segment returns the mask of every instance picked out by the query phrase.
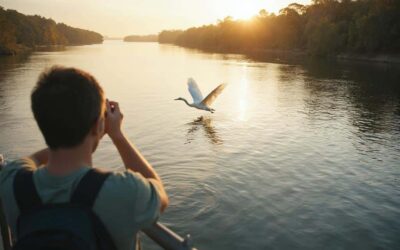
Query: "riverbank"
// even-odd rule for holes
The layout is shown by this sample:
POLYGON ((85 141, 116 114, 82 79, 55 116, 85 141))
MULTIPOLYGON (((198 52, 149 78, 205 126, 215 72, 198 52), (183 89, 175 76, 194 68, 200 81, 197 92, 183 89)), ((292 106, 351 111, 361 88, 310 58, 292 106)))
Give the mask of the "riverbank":
POLYGON ((4 46, 0 46, 0 56, 13 56, 17 55, 24 54, 31 52, 33 49, 23 45, 17 44, 14 45, 9 47, 4 46))
POLYGON ((396 55, 382 54, 369 54, 365 55, 357 54, 340 54, 336 56, 333 57, 339 60, 354 61, 360 61, 378 63, 400 64, 400 54, 396 55))
POLYGON ((321 59, 335 60, 344 61, 355 61, 375 63, 400 64, 400 54, 374 54, 370 53, 366 54, 344 53, 336 54, 338 55, 320 56, 312 55, 302 50, 293 50, 271 49, 264 49, 242 50, 229 50, 222 48, 209 48, 205 49, 193 47, 179 45, 174 43, 171 45, 187 48, 193 49, 197 49, 201 51, 209 53, 232 54, 239 54, 247 56, 252 59, 262 61, 268 60, 269 61, 288 61, 292 62, 303 61, 310 58, 321 59))
POLYGON ((126 42, 158 42, 158 35, 131 35, 123 38, 123 41, 126 42))
POLYGON ((312 55, 304 51, 298 50, 254 50, 252 51, 246 51, 242 53, 251 57, 258 57, 271 58, 277 60, 303 60, 311 57, 315 58, 330 59, 348 61, 361 61, 366 62, 379 63, 400 64, 400 54, 396 55, 388 54, 371 54, 373 53, 365 54, 345 53, 341 53, 336 55, 322 56, 324 57, 312 55))
POLYGON ((21 44, 14 44, 10 46, 6 47, 7 46, 0 46, 0 57, 5 56, 13 56, 22 55, 37 51, 60 51, 64 50, 68 46, 81 46, 86 45, 101 44, 103 41, 99 42, 82 43, 70 44, 64 44, 42 45, 36 45, 31 47, 21 44))
POLYGON ((19 44, 14 46, 11 48, 0 48, 0 57, 16 56, 29 54, 30 53, 39 51, 40 52, 47 52, 62 51, 66 49, 66 47, 71 46, 81 46, 88 45, 101 44, 99 43, 84 43, 80 44, 72 44, 66 45, 62 44, 58 45, 38 45, 31 47, 19 44))

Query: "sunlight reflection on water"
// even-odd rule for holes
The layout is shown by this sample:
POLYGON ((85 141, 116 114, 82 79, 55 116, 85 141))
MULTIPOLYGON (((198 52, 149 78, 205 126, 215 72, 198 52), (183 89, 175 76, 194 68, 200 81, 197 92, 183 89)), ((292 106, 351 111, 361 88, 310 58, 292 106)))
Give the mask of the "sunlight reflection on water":
POLYGON ((247 71, 245 70, 247 69, 246 66, 243 66, 243 69, 242 78, 240 82, 240 86, 239 109, 239 120, 244 121, 248 118, 246 118, 247 104, 247 94, 248 82, 246 76, 247 71))

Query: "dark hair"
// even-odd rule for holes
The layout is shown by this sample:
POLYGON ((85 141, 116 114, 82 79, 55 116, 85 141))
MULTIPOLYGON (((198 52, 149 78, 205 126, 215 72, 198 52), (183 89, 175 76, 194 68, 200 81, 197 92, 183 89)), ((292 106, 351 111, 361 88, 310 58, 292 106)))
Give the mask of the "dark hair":
POLYGON ((54 66, 41 74, 36 85, 33 90, 31 96, 31 105, 34 116, 49 148, 54 150, 60 148, 69 148, 81 144, 88 133, 103 111, 104 99, 104 94, 101 87, 93 76, 86 72, 75 68, 67 68, 58 66, 54 66))

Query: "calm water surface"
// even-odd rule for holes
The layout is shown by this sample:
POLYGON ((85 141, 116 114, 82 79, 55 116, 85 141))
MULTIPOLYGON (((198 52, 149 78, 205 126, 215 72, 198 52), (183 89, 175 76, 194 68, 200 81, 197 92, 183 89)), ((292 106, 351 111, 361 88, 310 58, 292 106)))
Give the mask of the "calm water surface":
MULTIPOLYGON (((124 130, 162 176, 170 196, 171 205, 161 220, 181 234, 191 233, 198 249, 400 249, 400 71, 397 67, 311 62, 296 65, 256 62, 241 56, 207 54, 192 50, 152 43, 126 43, 114 41, 100 45, 73 47, 61 52, 38 52, 28 57, 0 58, 0 151, 12 158, 31 153, 35 149, 45 146, 30 110, 29 95, 38 75, 44 68, 55 64, 78 67, 93 73, 104 87, 108 97, 120 102, 125 116, 124 130), (189 108, 182 102, 172 101, 178 97, 190 98, 186 85, 187 77, 195 78, 205 95, 220 83, 225 82, 229 85, 215 103, 216 113, 212 114, 189 108)), ((95 155, 95 164, 113 169, 124 169, 110 140, 105 138, 95 155)), ((145 249, 159 249, 149 241, 145 241, 145 249)))

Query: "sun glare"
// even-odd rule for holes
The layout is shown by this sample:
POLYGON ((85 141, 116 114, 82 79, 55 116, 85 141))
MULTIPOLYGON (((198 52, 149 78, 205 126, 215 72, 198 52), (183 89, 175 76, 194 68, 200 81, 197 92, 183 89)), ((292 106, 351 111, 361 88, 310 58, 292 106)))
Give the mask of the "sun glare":
POLYGON ((250 4, 237 4, 237 3, 232 6, 231 15, 234 19, 249 19, 258 14, 259 11, 258 6, 250 4))
MULTIPOLYGON (((279 10, 287 6, 291 1, 287 0, 283 1, 279 0, 229 0, 221 1, 215 6, 224 11, 219 13, 225 16, 223 17, 230 16, 236 19, 248 20, 255 16, 257 16, 262 9, 266 10, 269 13, 275 13, 275 14, 279 13, 279 10), (224 4, 222 7, 222 3, 224 4)), ((292 1, 302 3, 310 2, 310 0, 297 0, 299 1, 292 1)))

